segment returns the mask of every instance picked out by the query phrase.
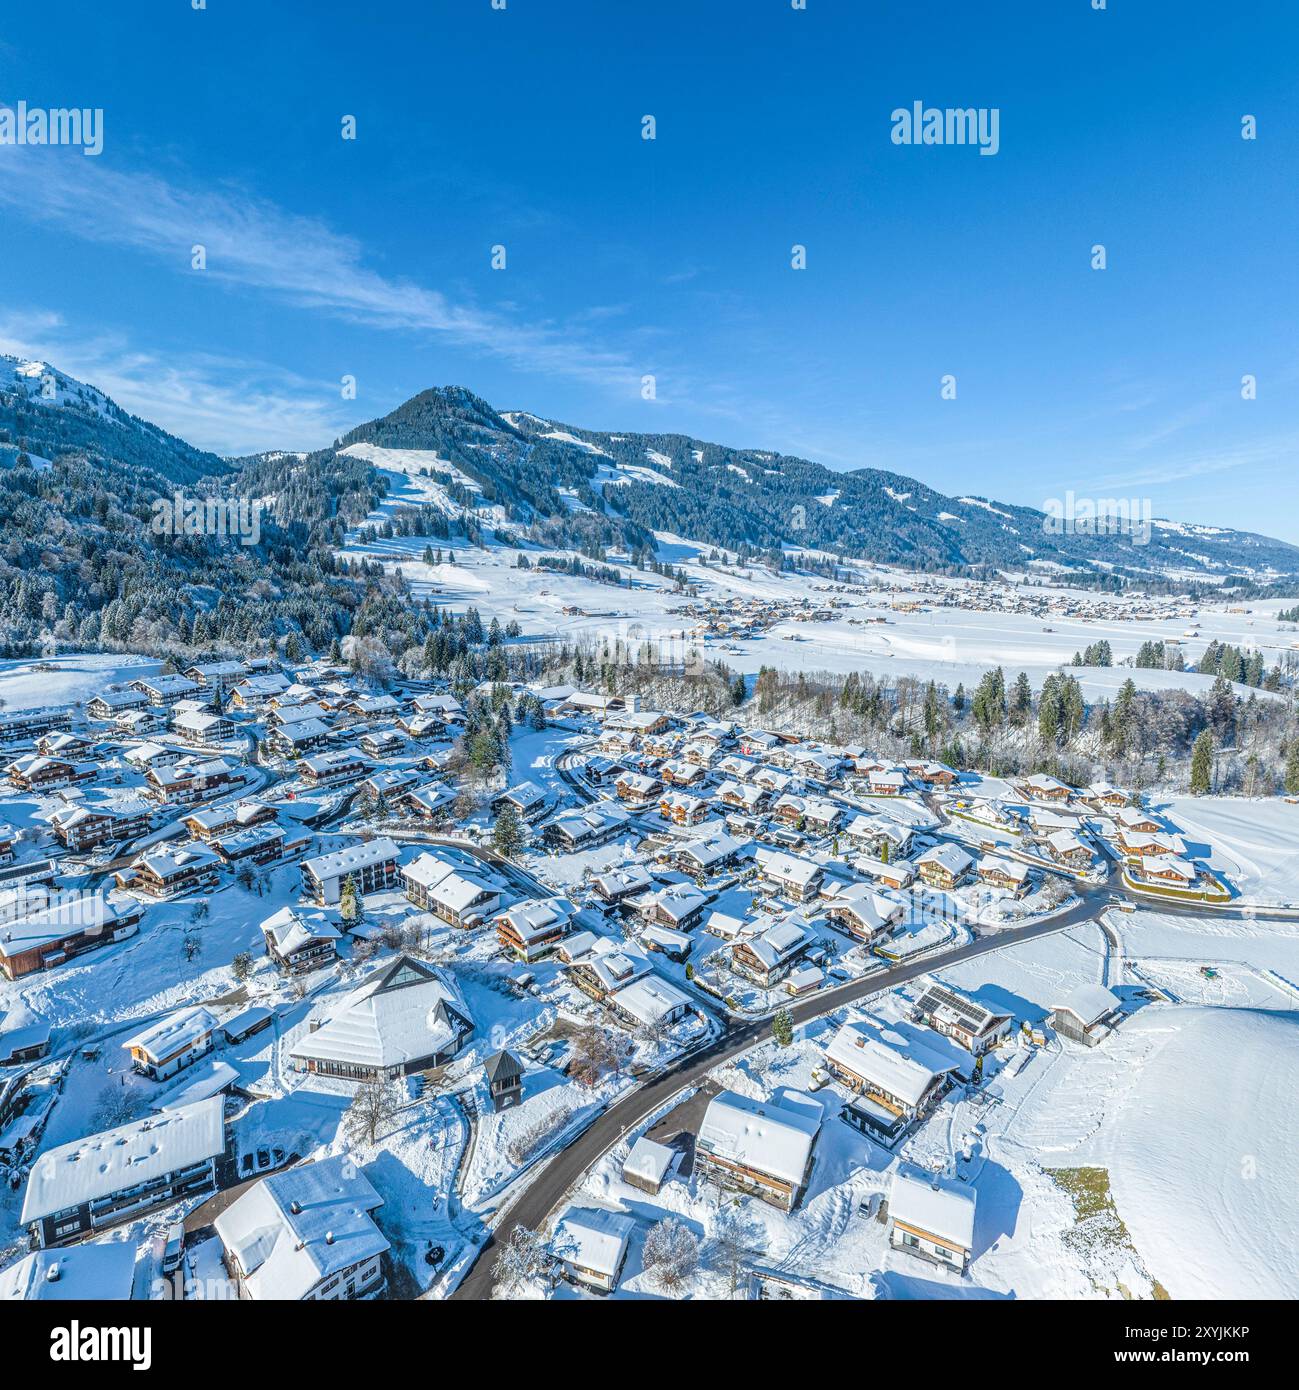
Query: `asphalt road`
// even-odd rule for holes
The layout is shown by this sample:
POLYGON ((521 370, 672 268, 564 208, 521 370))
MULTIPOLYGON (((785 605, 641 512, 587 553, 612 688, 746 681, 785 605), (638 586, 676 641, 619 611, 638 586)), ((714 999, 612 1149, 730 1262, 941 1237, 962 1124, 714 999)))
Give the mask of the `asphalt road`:
MULTIPOLYGON (((626 1133, 680 1091, 701 1081, 714 1067, 750 1049, 770 1035, 770 1019, 731 1025, 720 1038, 689 1054, 612 1106, 548 1163, 504 1213, 451 1298, 476 1301, 490 1298, 494 1280, 495 1248, 518 1226, 537 1230, 573 1184, 626 1133)), ((820 993, 789 1008, 796 1027, 860 999, 897 986, 946 966, 1067 929, 1097 916, 1107 905, 1110 889, 1105 885, 1082 888, 1080 900, 1055 916, 1032 924, 991 933, 947 951, 898 965, 820 993)))

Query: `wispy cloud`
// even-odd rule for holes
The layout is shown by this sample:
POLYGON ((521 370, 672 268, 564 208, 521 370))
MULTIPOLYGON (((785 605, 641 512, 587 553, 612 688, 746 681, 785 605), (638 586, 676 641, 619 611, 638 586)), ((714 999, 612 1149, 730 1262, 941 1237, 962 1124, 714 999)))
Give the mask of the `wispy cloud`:
POLYGON ((324 446, 356 422, 345 414, 335 383, 313 382, 271 364, 206 354, 175 358, 135 346, 122 334, 104 333, 88 336, 73 331, 60 315, 44 310, 12 311, 0 316, 0 353, 49 362, 63 372, 100 388, 126 410, 160 425, 194 445, 227 455, 274 449, 296 450, 324 446))
POLYGON ((626 351, 600 344, 578 325, 527 322, 515 314, 494 310, 403 278, 388 277, 366 265, 363 245, 316 218, 298 215, 237 187, 187 188, 151 173, 122 171, 87 160, 23 157, 29 152, 0 146, 0 205, 17 214, 90 240, 130 248, 188 268, 193 244, 205 247, 207 268, 203 273, 218 280, 269 293, 290 303, 375 327, 440 335, 458 346, 498 358, 516 368, 626 392, 639 388, 640 373, 626 351))

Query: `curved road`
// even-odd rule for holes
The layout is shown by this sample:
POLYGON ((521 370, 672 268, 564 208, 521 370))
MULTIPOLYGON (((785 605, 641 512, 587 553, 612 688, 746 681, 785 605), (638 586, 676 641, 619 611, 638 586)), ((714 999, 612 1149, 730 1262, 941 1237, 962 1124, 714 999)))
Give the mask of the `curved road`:
MULTIPOLYGON (((555 1157, 505 1211, 451 1298, 474 1301, 490 1298, 494 1280, 495 1246, 519 1226, 537 1230, 579 1177, 631 1129, 682 1090, 701 1081, 714 1067, 752 1048, 770 1033, 770 1019, 730 1024, 722 1036, 682 1058, 598 1116, 591 1125, 555 1157)), ((1079 901, 1057 915, 1032 924, 983 936, 950 950, 894 966, 821 993, 789 1007, 795 1025, 804 1024, 862 998, 893 988, 939 968, 1063 930, 1095 917, 1108 905, 1108 885, 1083 887, 1079 901)))

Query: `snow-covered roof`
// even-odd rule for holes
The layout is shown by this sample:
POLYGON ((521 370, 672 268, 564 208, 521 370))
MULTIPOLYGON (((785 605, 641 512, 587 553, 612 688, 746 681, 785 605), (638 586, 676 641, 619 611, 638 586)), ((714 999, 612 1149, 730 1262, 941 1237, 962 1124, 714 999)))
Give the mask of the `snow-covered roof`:
POLYGON ((208 1009, 198 1006, 171 1015, 152 1024, 123 1042, 122 1047, 128 1050, 139 1050, 156 1062, 166 1059, 201 1041, 203 1037, 212 1033, 217 1026, 215 1017, 208 1009))
POLYGON ((790 918, 778 923, 756 938, 748 943, 748 947, 768 969, 773 968, 805 946, 813 939, 814 934, 806 924, 796 918, 790 918))
POLYGON ((1028 867, 1021 862, 988 854, 980 859, 977 866, 979 874, 994 874, 1008 877, 1017 882, 1022 882, 1028 877, 1028 867))
POLYGON ((291 906, 286 906, 262 921, 260 930, 272 940, 276 951, 283 957, 316 941, 340 938, 341 934, 324 913, 307 911, 291 906))
POLYGON ((302 867, 320 882, 339 877, 397 858, 399 854, 398 846, 388 837, 378 837, 370 841, 359 843, 334 852, 305 861, 302 867))
POLYGON ((437 885, 456 871, 455 866, 429 852, 422 852, 415 860, 401 868, 401 875, 403 879, 428 889, 437 885))
POLYGON ((270 1175, 243 1193, 214 1220, 214 1227, 227 1251, 234 1255, 243 1274, 246 1290, 254 1299, 299 1301, 324 1279, 390 1249, 370 1214, 383 1202, 364 1172, 346 1155, 335 1155, 270 1175))
POLYGON ((793 855, 759 846, 755 851, 755 858, 765 874, 782 881, 805 886, 822 873, 821 865, 793 855))
POLYGON ((648 975, 615 992, 611 1001, 620 1009, 641 1024, 650 1024, 658 1021, 684 1006, 689 1008, 692 1001, 686 993, 665 979, 654 975, 648 975))
POLYGON ((942 868, 953 876, 958 877, 969 869, 973 861, 971 855, 960 846, 950 843, 944 843, 928 850, 917 859, 917 865, 931 864, 942 868))
POLYGON ((894 1177, 889 1202, 889 1214, 893 1220, 936 1237, 940 1244, 968 1252, 973 1248, 976 1200, 974 1191, 928 1181, 898 1172, 894 1177))
POLYGON ((634 1225, 633 1219, 628 1215, 599 1208, 570 1208, 556 1225, 551 1248, 567 1263, 613 1278, 620 1268, 634 1225))
POLYGON ((623 1166, 623 1173, 657 1185, 661 1183, 677 1156, 677 1150, 643 1136, 636 1140, 623 1166))
POLYGON ((1074 1014, 1085 1027, 1091 1027, 1108 1014, 1120 1007, 1120 1001, 1108 988, 1097 984, 1086 983, 1078 986, 1061 1002, 1050 1005, 1052 1012, 1063 1010, 1074 1014))
POLYGON ((514 905, 496 920, 506 922, 525 944, 536 938, 546 935, 559 923, 566 921, 573 916, 573 905, 561 896, 556 898, 528 900, 514 905))
POLYGON ((912 1042, 895 1045, 875 1036, 859 1025, 845 1024, 826 1047, 826 1057, 863 1080, 910 1106, 918 1105, 937 1076, 956 1069, 954 1064, 912 1042))
POLYGON ((302 1037, 291 1050, 292 1058, 312 1058, 384 1070, 433 1055, 451 1044, 459 1031, 447 1016, 449 1010, 470 1024, 473 1018, 458 990, 443 973, 404 956, 378 970, 339 1003, 320 1027, 302 1037))
POLYGON ((500 799, 507 800, 525 810, 529 809, 545 800, 545 792, 530 780, 513 787, 502 793, 500 799))
POLYGON ((0 1304, 13 1301, 124 1301, 132 1297, 136 1260, 136 1245, 132 1241, 104 1240, 63 1248, 36 1250, 0 1272, 0 1304))
POLYGON ((797 1186, 802 1183, 820 1123, 807 1114, 784 1108, 770 1101, 759 1102, 725 1090, 711 1100, 698 1132, 698 1146, 706 1152, 797 1186))
POLYGON ((147 1183, 221 1155, 225 1146, 223 1097, 215 1097, 67 1143, 41 1153, 32 1166, 20 1218, 25 1226, 53 1213, 147 1183))

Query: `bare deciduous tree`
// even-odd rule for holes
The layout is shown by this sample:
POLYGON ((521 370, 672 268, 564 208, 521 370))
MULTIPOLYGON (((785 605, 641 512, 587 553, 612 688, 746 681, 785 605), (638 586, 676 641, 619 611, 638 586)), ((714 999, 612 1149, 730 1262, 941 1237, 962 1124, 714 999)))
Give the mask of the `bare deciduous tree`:
POLYGON ((646 1237, 643 1250, 643 1261, 645 1269, 659 1286, 670 1291, 677 1291, 694 1276, 699 1264, 699 1242, 691 1230, 673 1217, 668 1217, 654 1225, 646 1237))
POLYGON ((381 1077, 361 1082, 346 1115, 345 1126, 348 1136, 355 1141, 363 1140, 373 1145, 382 1129, 393 1119, 400 1107, 401 1099, 398 1087, 392 1082, 381 1077))

